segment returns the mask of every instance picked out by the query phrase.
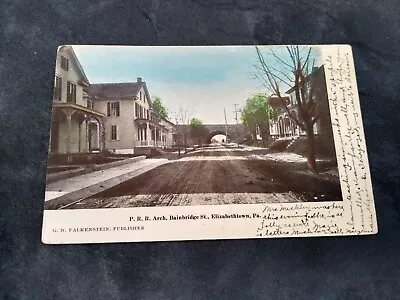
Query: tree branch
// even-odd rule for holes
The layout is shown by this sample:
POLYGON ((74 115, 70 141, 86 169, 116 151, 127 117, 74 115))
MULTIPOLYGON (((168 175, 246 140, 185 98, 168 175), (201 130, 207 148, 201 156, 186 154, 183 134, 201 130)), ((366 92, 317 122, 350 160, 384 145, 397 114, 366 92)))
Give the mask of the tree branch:
POLYGON ((299 121, 297 117, 294 115, 292 113, 285 104, 284 107, 284 108, 287 113, 292 120, 304 131, 305 131, 305 127, 303 123, 299 121))

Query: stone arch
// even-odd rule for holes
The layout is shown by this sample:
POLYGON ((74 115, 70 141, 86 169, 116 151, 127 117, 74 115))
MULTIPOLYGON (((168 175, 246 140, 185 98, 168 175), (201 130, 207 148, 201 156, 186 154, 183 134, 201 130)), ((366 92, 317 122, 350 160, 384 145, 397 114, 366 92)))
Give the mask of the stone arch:
POLYGON ((211 144, 211 141, 214 136, 221 134, 221 135, 225 135, 227 140, 230 139, 230 134, 226 135, 226 132, 218 129, 211 131, 208 135, 206 139, 206 143, 209 144, 211 144))

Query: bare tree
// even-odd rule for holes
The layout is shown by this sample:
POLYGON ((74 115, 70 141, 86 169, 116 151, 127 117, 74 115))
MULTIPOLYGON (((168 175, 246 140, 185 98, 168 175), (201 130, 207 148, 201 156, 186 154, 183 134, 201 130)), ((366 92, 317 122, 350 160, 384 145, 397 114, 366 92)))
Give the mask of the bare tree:
POLYGON ((183 138, 184 149, 184 153, 188 152, 187 151, 187 140, 188 128, 190 120, 190 113, 185 109, 181 107, 177 111, 172 113, 174 119, 177 126, 178 144, 178 154, 180 157, 181 153, 181 144, 183 138))
POLYGON ((315 60, 311 61, 311 47, 307 47, 306 52, 298 46, 286 46, 288 59, 285 59, 283 55, 281 56, 272 50, 271 54, 276 63, 275 65, 266 61, 264 56, 256 45, 256 50, 259 64, 254 66, 257 70, 256 77, 260 79, 264 85, 278 100, 279 105, 296 124, 302 130, 306 133, 308 154, 307 159, 310 169, 317 173, 316 154, 316 145, 313 127, 318 119, 315 97, 315 88, 311 76, 314 69, 314 64, 315 60), (295 95, 295 104, 291 103, 286 94, 281 90, 284 85, 292 87, 295 95))

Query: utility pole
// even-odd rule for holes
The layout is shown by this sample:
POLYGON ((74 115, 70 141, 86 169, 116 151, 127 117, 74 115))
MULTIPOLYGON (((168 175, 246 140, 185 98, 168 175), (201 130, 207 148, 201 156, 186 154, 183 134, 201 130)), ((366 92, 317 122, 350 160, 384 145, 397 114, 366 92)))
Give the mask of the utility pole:
POLYGON ((226 111, 224 107, 225 126, 225 143, 227 144, 228 135, 227 134, 227 124, 226 111))
MULTIPOLYGON (((238 115, 239 109, 236 107, 240 104, 234 104, 235 110, 234 109, 235 115, 236 124, 238 125, 238 115)), ((237 147, 239 147, 239 137, 237 137, 237 147)))

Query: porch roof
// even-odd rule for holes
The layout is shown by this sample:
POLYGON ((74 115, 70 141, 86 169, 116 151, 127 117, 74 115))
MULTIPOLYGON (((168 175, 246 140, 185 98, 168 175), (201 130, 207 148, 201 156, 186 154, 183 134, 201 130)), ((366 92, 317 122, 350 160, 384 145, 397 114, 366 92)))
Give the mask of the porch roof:
POLYGON ((166 127, 162 125, 157 122, 152 121, 149 119, 139 118, 137 118, 133 121, 136 123, 142 125, 147 125, 155 127, 155 128, 167 130, 167 128, 166 127))
POLYGON ((62 108, 68 108, 82 112, 86 114, 93 115, 91 116, 103 117, 106 115, 98 111, 73 103, 69 102, 65 102, 53 101, 53 109, 62 108))

